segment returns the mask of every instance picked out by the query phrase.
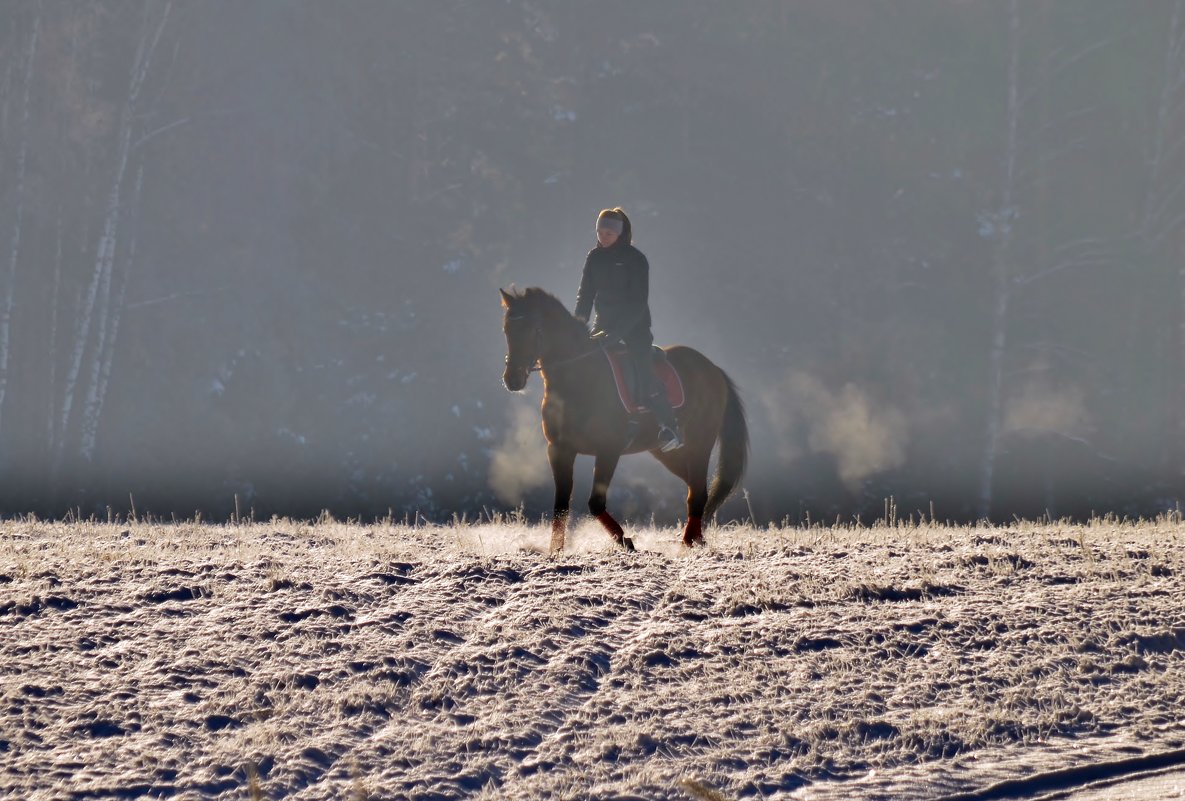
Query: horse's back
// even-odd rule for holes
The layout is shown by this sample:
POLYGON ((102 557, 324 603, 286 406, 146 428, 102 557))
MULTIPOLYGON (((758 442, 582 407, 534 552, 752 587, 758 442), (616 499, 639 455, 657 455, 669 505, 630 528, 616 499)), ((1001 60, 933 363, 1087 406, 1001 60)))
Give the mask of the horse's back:
POLYGON ((697 405, 722 406, 727 391, 728 379, 722 369, 700 351, 685 345, 670 345, 661 348, 670 364, 674 367, 684 385, 689 402, 697 405))
POLYGON ((685 371, 694 371, 715 372, 721 370, 718 366, 702 353, 694 348, 685 345, 677 344, 676 345, 662 346, 660 349, 668 360, 681 374, 685 371))

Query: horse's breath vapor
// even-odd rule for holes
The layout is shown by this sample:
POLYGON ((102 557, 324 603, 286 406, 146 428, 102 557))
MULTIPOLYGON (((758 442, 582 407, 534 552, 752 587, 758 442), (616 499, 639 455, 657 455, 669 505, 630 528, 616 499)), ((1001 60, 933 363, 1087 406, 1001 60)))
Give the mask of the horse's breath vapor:
POLYGON ((1055 386, 1044 380, 1034 380, 1024 385, 1006 402, 1003 427, 1006 432, 1022 434, 1032 432, 1055 432, 1066 437, 1082 437, 1089 427, 1090 421, 1084 393, 1078 386, 1055 386))
POLYGON ((546 458, 546 444, 541 430, 536 404, 514 406, 513 417, 503 440, 492 456, 489 474, 489 483, 499 500, 507 504, 516 505, 522 501, 524 494, 530 490, 547 485, 552 477, 546 458))
MULTIPOLYGON (((850 488, 875 474, 904 464, 909 438, 907 417, 900 410, 886 403, 874 401, 865 390, 853 383, 846 384, 838 391, 832 391, 818 378, 804 372, 792 372, 783 384, 783 389, 767 401, 775 424, 780 431, 779 442, 794 443, 796 428, 805 431, 807 448, 814 453, 827 453, 834 456, 840 477, 850 488)), ((793 457, 799 454, 783 453, 783 457, 793 457)))

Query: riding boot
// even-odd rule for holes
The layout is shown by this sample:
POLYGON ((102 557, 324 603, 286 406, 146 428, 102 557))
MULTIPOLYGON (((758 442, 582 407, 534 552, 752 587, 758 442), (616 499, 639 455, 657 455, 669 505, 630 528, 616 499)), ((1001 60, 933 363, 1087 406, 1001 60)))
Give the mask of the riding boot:
POLYGON ((673 450, 683 445, 676 418, 665 392, 665 388, 657 381, 653 367, 653 354, 649 340, 639 340, 626 342, 634 372, 637 397, 644 399, 647 407, 654 415, 656 421, 659 425, 659 447, 664 452, 673 450))
POLYGON ((648 404, 660 428, 659 436, 660 448, 664 453, 683 446, 681 432, 673 409, 667 397, 664 389, 660 388, 649 397, 648 404))

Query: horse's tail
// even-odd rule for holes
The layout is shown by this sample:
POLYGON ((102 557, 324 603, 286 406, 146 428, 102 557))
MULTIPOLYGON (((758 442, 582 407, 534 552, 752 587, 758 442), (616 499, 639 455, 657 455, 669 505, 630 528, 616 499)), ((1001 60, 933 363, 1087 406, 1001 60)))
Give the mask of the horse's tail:
POLYGON ((726 387, 727 395, 723 418, 719 434, 719 449, 717 469, 709 490, 704 516, 710 519, 737 486, 746 469, 749 449, 749 435, 744 407, 735 385, 729 377, 721 371, 726 387))

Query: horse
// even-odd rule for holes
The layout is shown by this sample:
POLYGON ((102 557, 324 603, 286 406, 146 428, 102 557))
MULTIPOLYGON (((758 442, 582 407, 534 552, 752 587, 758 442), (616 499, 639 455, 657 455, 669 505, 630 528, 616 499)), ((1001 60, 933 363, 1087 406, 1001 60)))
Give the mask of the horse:
POLYGON ((749 447, 748 425, 742 400, 728 375, 700 352, 680 344, 662 349, 680 378, 686 400, 677 413, 685 446, 666 452, 659 449, 659 428, 652 414, 630 415, 620 399, 604 348, 590 341, 586 324, 570 313, 561 301, 538 286, 515 292, 500 290, 504 312, 503 330, 507 344, 503 384, 512 392, 522 391, 533 371, 541 372, 545 390, 541 408, 542 422, 555 488, 551 541, 552 554, 563 550, 570 508, 575 458, 579 454, 595 456, 593 484, 587 508, 620 546, 632 551, 635 545, 607 509, 608 489, 621 456, 646 451, 687 484, 687 521, 681 540, 686 547, 703 545, 702 520, 713 515, 738 484, 746 469, 749 447), (720 442, 716 474, 708 488, 709 461, 716 442, 720 442))

